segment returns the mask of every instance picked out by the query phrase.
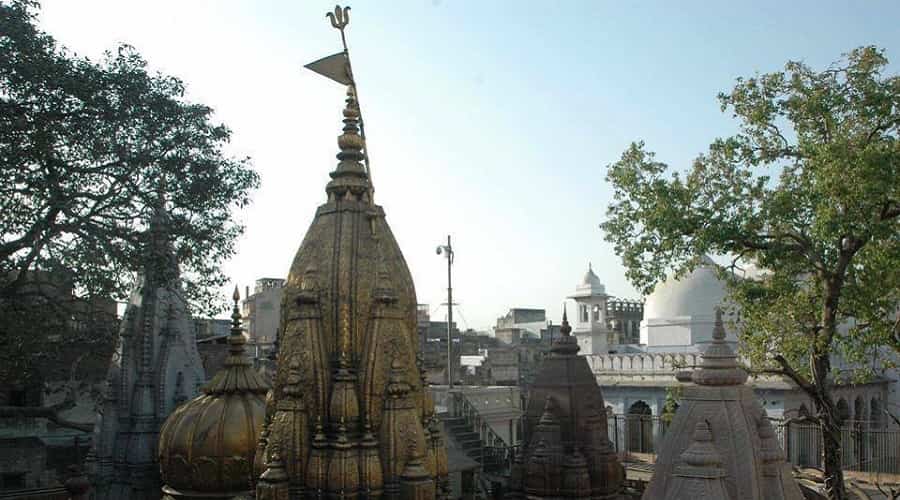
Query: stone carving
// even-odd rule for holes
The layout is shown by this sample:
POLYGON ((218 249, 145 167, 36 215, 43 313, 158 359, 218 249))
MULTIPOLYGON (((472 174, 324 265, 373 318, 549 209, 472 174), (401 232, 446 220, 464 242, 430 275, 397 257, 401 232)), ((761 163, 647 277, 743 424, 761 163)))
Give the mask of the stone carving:
MULTIPOLYGON (((396 498, 402 490, 418 498, 436 498, 439 484, 446 476, 446 457, 437 426, 424 432, 434 415, 433 402, 426 396, 415 358, 416 333, 415 292, 410 274, 381 208, 373 202, 371 180, 362 164, 364 143, 359 134, 359 111, 352 86, 347 92, 343 132, 339 137, 338 165, 326 187, 327 202, 319 207, 293 263, 285 286, 278 368, 273 397, 277 411, 260 446, 270 450, 277 446, 289 481, 291 500, 299 498, 301 484, 308 498, 366 496, 396 498), (285 401, 300 400, 303 406, 292 405, 289 418, 285 401)), ((257 492, 261 497, 267 487, 261 481, 257 492)))
POLYGON ((107 378, 107 392, 96 427, 94 451, 97 460, 96 499, 152 500, 160 498, 160 482, 155 451, 161 426, 170 413, 182 402, 195 396, 199 385, 205 380, 202 361, 197 350, 194 330, 187 304, 182 291, 178 267, 168 235, 169 219, 162 200, 150 222, 150 235, 145 267, 129 300, 123 319, 116 351, 112 359, 107 378))
POLYGON ((523 440, 525 447, 515 458, 506 499, 574 498, 615 499, 621 498, 624 471, 613 451, 607 435, 607 425, 602 394, 584 357, 577 355, 579 347, 564 312, 560 337, 554 340, 550 355, 543 361, 531 390, 526 408, 523 440))
MULTIPOLYGON (((681 403, 662 442, 653 476, 644 494, 643 499, 688 498, 688 494, 698 498, 719 498, 735 500, 799 500, 803 497, 786 464, 774 436, 774 432, 750 386, 746 385, 747 374, 736 362, 737 357, 726 342, 721 312, 717 310, 712 342, 702 356, 700 367, 689 375, 693 383, 683 386, 681 403)), ((679 380, 688 380, 684 375, 679 380)))

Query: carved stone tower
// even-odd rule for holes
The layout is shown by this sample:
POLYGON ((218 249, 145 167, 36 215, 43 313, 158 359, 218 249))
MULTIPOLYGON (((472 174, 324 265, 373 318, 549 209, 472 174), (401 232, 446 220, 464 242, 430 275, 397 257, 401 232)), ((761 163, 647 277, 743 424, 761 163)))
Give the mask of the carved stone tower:
POLYGON ((554 340, 549 357, 543 361, 531 390, 527 404, 523 431, 525 447, 517 457, 511 475, 507 499, 548 499, 553 498, 620 499, 625 473, 616 456, 608 437, 606 413, 603 397, 585 358, 577 355, 580 349, 564 312, 560 336, 554 340))
POLYGON ((381 207, 373 203, 373 188, 364 161, 364 142, 359 133, 359 111, 352 84, 347 93, 343 132, 338 138, 339 162, 326 187, 327 201, 320 206, 291 266, 284 293, 274 396, 267 413, 272 415, 264 433, 264 461, 269 466, 256 492, 259 498, 282 498, 287 490, 290 498, 434 498, 443 492, 447 461, 434 416, 434 409, 416 365, 416 299, 411 275, 381 207), (280 480, 283 469, 288 480, 280 480))
POLYGON ((653 476, 644 494, 643 499, 705 498, 731 500, 801 500, 803 496, 780 449, 771 424, 751 387, 745 383, 749 375, 736 362, 736 356, 725 340, 726 336, 720 310, 716 310, 713 340, 704 353, 700 368, 689 373, 693 384, 684 385, 680 405, 662 443, 653 476))
POLYGON ((116 351, 108 373, 108 389, 97 424, 95 451, 97 462, 97 499, 160 499, 160 483, 156 453, 159 430, 167 416, 181 403, 194 397, 205 378, 202 362, 197 350, 194 329, 180 283, 178 266, 169 240, 167 228, 169 220, 164 208, 159 207, 151 220, 145 266, 125 311, 116 351))

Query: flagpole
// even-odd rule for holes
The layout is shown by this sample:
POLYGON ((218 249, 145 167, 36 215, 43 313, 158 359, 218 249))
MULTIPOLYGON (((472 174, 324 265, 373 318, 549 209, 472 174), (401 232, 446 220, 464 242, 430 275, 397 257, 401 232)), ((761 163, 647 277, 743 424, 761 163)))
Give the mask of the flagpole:
POLYGON ((330 19, 332 26, 340 32, 345 57, 347 66, 347 72, 356 102, 359 113, 359 121, 360 135, 362 139, 364 147, 363 151, 364 157, 364 163, 371 187, 370 200, 374 190, 374 186, 368 152, 368 144, 366 139, 363 114, 362 113, 358 90, 352 68, 348 45, 345 34, 345 29, 349 22, 349 13, 350 7, 345 7, 335 6, 334 13, 328 12, 325 16, 330 19))

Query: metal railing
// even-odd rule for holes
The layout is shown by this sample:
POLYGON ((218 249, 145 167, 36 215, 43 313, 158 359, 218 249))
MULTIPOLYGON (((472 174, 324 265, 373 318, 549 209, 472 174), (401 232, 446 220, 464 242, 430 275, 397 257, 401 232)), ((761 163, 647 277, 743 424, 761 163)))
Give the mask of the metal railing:
MULTIPOLYGON (((900 474, 900 429, 889 428, 866 421, 846 421, 841 430, 843 470, 900 474)), ((625 414, 615 414, 607 417, 608 436, 616 452, 635 455, 645 454, 647 459, 653 460, 671 424, 668 420, 658 416, 625 414)), ((776 435, 788 462, 799 467, 824 468, 822 434, 820 426, 814 423, 772 420, 776 435)))
POLYGON ((477 407, 466 396, 464 392, 451 392, 450 395, 452 404, 450 410, 451 415, 463 419, 479 436, 481 443, 481 458, 480 463, 489 470, 506 463, 512 463, 508 460, 509 450, 515 448, 505 441, 500 435, 495 432, 486 419, 480 413, 477 407))
POLYGON ((464 393, 460 392, 452 392, 450 395, 453 402, 451 410, 451 414, 455 417, 460 417, 464 418, 466 423, 472 426, 473 430, 478 433, 484 446, 490 447, 501 446, 508 446, 508 443, 492 429, 487 420, 480 413, 477 407, 471 403, 464 393))
MULTIPOLYGON (((886 427, 880 423, 847 420, 841 430, 842 462, 844 470, 872 473, 900 474, 900 429, 886 427)), ((629 414, 616 414, 607 416, 608 437, 617 453, 655 462, 656 453, 671 425, 671 420, 660 416, 629 414)), ((772 420, 776 436, 788 462, 797 467, 824 468, 822 432, 818 424, 806 422, 772 420)), ((453 393, 453 416, 463 417, 482 438, 482 464, 488 464, 488 469, 503 475, 508 472, 521 448, 520 444, 512 445, 507 443, 490 428, 474 406, 460 393, 453 393)))
MULTIPOLYGON (((900 474, 900 430, 876 426, 866 421, 847 421, 841 430, 842 466, 844 470, 872 473, 881 473, 900 474)), ((818 424, 805 422, 792 422, 788 424, 781 423, 774 426, 788 461, 796 466, 823 468, 823 447, 822 430, 818 424)))

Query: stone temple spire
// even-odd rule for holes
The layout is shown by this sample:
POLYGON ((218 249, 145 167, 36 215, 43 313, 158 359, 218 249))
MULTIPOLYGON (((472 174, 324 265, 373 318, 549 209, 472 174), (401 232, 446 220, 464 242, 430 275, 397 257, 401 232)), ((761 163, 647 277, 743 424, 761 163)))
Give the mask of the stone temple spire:
POLYGON ((570 498, 621 499, 624 471, 616 456, 608 439, 605 404, 600 390, 585 358, 577 355, 579 348, 564 311, 560 336, 555 339, 549 356, 543 360, 529 394, 523 429, 525 447, 517 457, 512 471, 507 498, 513 499, 570 498))
POLYGON ((726 473, 721 467, 722 460, 720 455, 713 445, 709 424, 705 421, 699 421, 696 426, 691 444, 680 456, 680 463, 675 469, 671 487, 667 491, 667 495, 664 500, 679 500, 687 498, 699 498, 711 500, 729 500, 723 482, 726 473))
POLYGON ((687 491, 706 491, 704 498, 778 500, 799 500, 804 497, 794 480, 771 431, 771 425, 752 388, 746 384, 747 374, 737 363, 736 356, 726 341, 721 311, 716 309, 716 321, 712 341, 705 352, 700 367, 691 374, 692 383, 682 387, 682 401, 661 444, 653 476, 643 496, 646 500, 684 498, 687 491))
POLYGON ((178 266, 169 236, 170 216, 165 209, 164 196, 160 192, 159 201, 152 214, 145 240, 143 271, 138 275, 137 286, 131 295, 123 317, 116 350, 108 372, 108 391, 103 402, 94 443, 97 466, 97 499, 158 499, 160 495, 156 447, 160 428, 168 415, 184 400, 194 397, 206 377, 196 344, 195 331, 179 278, 178 266))
POLYGON ((343 128, 338 140, 338 162, 325 188, 327 200, 319 207, 292 264, 284 290, 278 356, 273 393, 274 416, 265 434, 266 457, 277 447, 287 478, 280 487, 268 482, 258 484, 258 498, 336 498, 413 498, 426 500, 444 496, 446 476, 446 452, 440 444, 440 431, 433 423, 434 407, 416 365, 416 300, 412 277, 382 209, 372 201, 371 180, 363 163, 365 143, 361 135, 359 109, 354 86, 349 85, 343 115, 343 128))
POLYGON ((737 364, 737 357, 728 343, 725 342, 725 332, 722 317, 722 310, 717 308, 715 312, 715 322, 712 335, 713 339, 702 355, 702 362, 699 368, 693 372, 692 377, 693 382, 700 385, 736 385, 743 384, 748 378, 748 373, 737 364))

